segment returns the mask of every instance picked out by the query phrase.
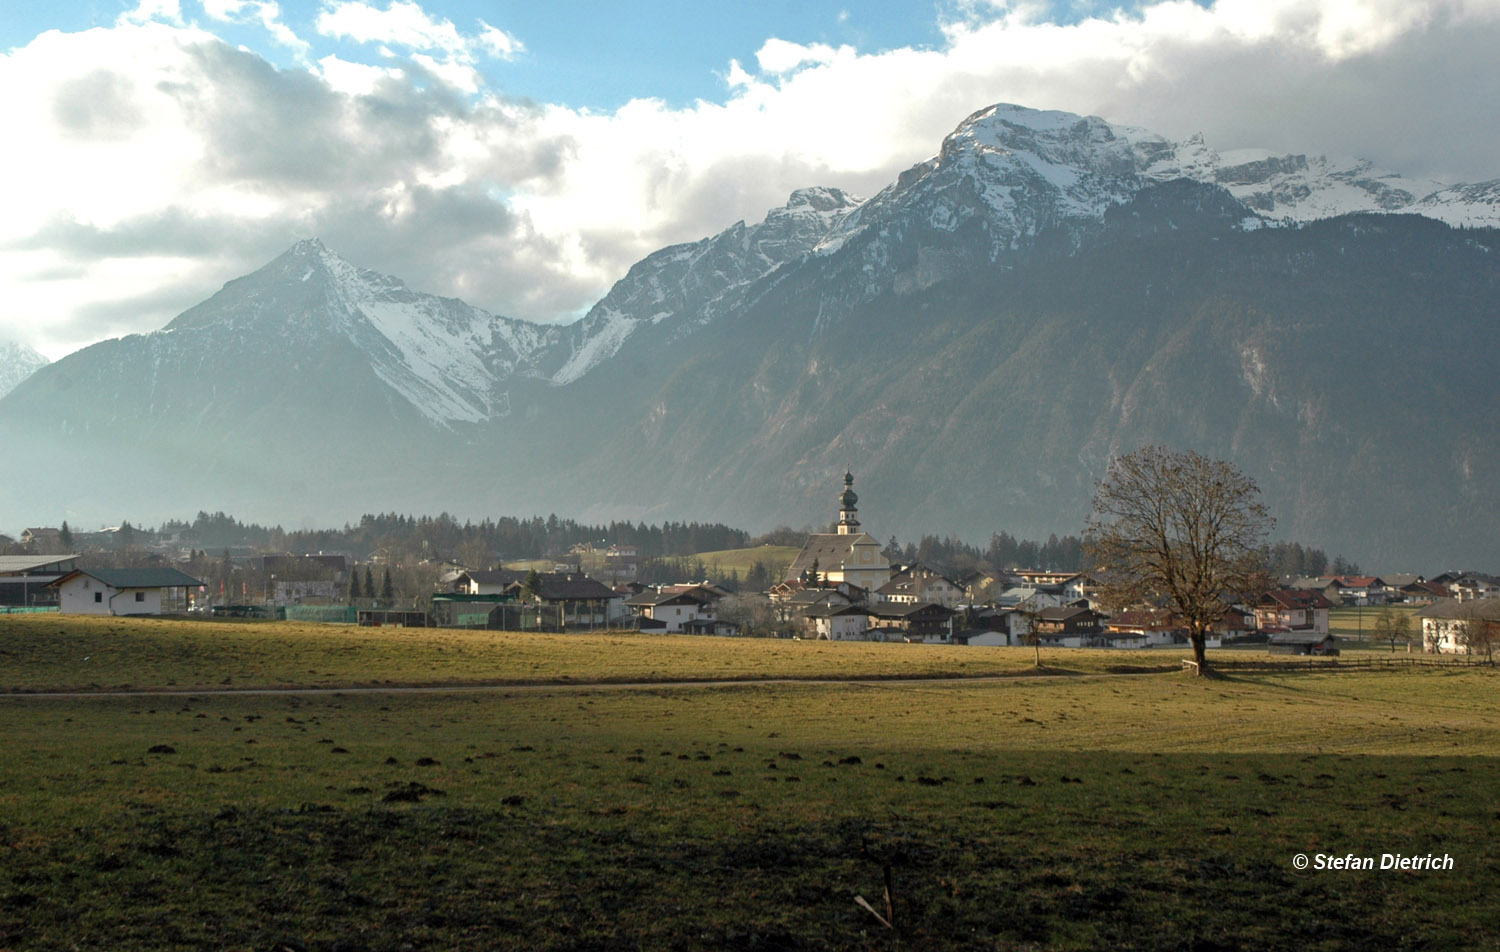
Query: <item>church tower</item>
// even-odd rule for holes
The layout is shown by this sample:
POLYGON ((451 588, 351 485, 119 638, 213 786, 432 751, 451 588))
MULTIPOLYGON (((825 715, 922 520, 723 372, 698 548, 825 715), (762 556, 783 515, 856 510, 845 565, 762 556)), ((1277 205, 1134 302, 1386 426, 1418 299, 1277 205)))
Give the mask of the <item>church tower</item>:
POLYGON ((860 532, 860 524, 856 517, 857 512, 856 505, 858 498, 852 488, 854 478, 850 472, 846 472, 844 479, 845 489, 839 496, 840 506, 840 518, 837 524, 837 535, 854 535, 860 532))

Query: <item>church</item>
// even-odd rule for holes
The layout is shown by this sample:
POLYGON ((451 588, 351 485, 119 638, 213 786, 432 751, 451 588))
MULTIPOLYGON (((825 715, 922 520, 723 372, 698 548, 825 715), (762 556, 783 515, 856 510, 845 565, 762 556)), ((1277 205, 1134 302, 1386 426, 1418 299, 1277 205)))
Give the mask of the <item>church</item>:
POLYGON ((838 497, 840 514, 835 533, 813 533, 786 572, 785 581, 791 583, 802 582, 811 586, 835 586, 841 583, 849 583, 872 593, 891 579, 891 569, 878 541, 860 528, 856 506, 858 498, 853 489, 853 474, 845 473, 843 491, 838 497))

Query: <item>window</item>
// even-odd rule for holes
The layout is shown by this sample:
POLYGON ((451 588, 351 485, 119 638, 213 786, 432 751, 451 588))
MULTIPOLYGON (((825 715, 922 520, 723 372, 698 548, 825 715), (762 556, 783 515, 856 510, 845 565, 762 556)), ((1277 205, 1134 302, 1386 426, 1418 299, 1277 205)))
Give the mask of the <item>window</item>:
POLYGON ((137 591, 135 594, 135 601, 139 603, 145 601, 145 593, 142 591, 137 591))
POLYGON ((98 603, 102 602, 102 592, 94 592, 94 602, 98 603))

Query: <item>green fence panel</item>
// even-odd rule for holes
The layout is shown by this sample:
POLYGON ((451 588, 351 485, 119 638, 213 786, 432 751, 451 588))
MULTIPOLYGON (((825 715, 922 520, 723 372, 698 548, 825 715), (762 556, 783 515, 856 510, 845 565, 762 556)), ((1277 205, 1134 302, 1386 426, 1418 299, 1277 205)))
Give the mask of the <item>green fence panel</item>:
POLYGON ((286 606, 286 620, 326 623, 340 623, 355 624, 357 620, 357 609, 352 606, 286 606))

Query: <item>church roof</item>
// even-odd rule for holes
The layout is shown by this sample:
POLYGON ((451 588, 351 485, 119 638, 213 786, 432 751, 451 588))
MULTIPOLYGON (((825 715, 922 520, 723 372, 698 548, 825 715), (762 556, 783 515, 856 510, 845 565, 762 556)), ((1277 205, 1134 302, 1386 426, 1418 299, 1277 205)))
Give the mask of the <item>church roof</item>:
POLYGON ((790 580, 799 579, 803 572, 811 570, 816 560, 820 573, 841 569, 857 545, 873 545, 879 548, 880 543, 867 533, 862 532, 853 534, 819 533, 810 535, 807 542, 788 568, 784 578, 790 580))

